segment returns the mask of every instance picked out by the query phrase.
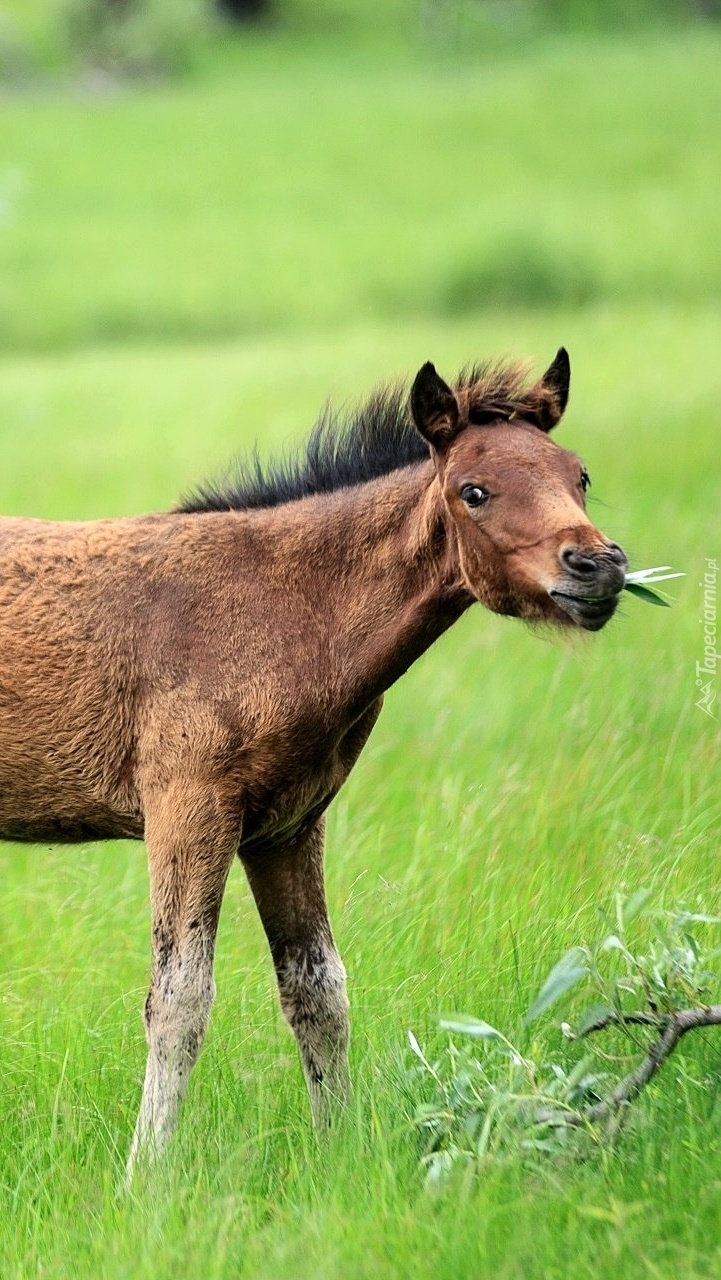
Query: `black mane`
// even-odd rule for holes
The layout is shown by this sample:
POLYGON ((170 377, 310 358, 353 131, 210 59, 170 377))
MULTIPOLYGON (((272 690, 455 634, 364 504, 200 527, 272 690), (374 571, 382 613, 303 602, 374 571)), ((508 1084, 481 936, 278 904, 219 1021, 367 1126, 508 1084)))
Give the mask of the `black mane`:
MULTIPOLYGON (((358 485, 429 458, 429 446, 413 425, 407 388, 398 384, 377 390, 366 403, 346 417, 326 407, 304 447, 298 453, 266 464, 261 461, 256 447, 247 462, 239 462, 225 482, 202 484, 195 492, 184 498, 175 510, 181 514, 269 508, 311 496, 358 485)), ((526 406, 525 366, 516 364, 471 367, 459 375, 455 385, 468 421, 482 422, 486 416, 504 417, 526 406)))

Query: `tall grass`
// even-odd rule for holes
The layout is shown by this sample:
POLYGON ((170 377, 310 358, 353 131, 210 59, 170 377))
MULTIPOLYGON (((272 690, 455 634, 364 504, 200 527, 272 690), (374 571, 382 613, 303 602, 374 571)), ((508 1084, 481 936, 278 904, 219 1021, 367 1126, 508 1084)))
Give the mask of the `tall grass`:
POLYGON ((258 45, 233 77, 84 101, 65 93, 4 103, 0 420, 4 423, 0 509, 65 519, 171 507, 181 491, 257 439, 263 452, 304 433, 327 394, 346 399, 431 357, 445 374, 477 355, 532 353, 547 362, 561 341, 572 351, 572 401, 558 440, 581 453, 593 478, 591 517, 628 548, 637 566, 668 562, 687 570, 672 610, 653 610, 631 599, 604 633, 574 647, 473 609, 395 688, 367 750, 329 815, 328 891, 336 935, 351 977, 355 1098, 345 1125, 323 1145, 315 1141, 295 1049, 278 1013, 268 952, 238 867, 231 877, 219 934, 217 1007, 168 1162, 124 1198, 116 1190, 138 1103, 145 1049, 140 1017, 148 966, 147 879, 142 846, 126 843, 54 849, 0 845, 0 1274, 4 1277, 331 1277, 712 1276, 718 1273, 719 1049, 712 1036, 682 1048, 616 1151, 529 1175, 517 1161, 489 1167, 480 1181, 428 1198, 419 1173, 406 1033, 411 1026, 431 1054, 443 1046, 439 1014, 464 1009, 512 1030, 553 960, 592 926, 597 905, 621 885, 718 913, 719 726, 694 707, 701 565, 718 551, 718 155, 718 45, 710 38, 619 40, 571 39, 491 65, 420 63, 404 56, 325 62, 317 49, 258 45), (506 262, 491 304, 486 263, 506 262), (544 270, 518 269, 523 244, 544 270))

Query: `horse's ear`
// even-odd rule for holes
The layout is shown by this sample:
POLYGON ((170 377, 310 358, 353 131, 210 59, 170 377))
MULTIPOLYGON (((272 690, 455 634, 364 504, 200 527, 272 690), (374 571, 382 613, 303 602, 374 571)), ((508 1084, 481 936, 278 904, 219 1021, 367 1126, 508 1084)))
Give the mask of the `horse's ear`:
POLYGON ((450 443, 459 430, 459 407, 455 394, 439 375, 431 362, 427 362, 421 368, 415 378, 411 392, 411 409, 414 422, 421 435, 439 451, 450 443))
POLYGON ((570 362, 567 349, 560 347, 553 361, 542 377, 538 385, 539 401, 536 417, 537 425, 543 430, 548 432, 557 425, 564 412, 568 401, 570 382, 570 362))

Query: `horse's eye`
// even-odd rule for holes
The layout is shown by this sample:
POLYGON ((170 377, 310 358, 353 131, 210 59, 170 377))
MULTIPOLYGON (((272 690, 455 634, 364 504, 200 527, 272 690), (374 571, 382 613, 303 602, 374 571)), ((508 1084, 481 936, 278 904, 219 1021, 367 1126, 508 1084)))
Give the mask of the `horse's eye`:
POLYGON ((473 485, 465 485, 461 491, 461 496, 463 500, 469 507, 474 508, 478 507, 488 500, 490 494, 479 486, 473 485))
POLYGON ((584 469, 581 474, 580 481, 581 486, 584 492, 585 493, 591 485, 591 481, 588 472, 584 469))

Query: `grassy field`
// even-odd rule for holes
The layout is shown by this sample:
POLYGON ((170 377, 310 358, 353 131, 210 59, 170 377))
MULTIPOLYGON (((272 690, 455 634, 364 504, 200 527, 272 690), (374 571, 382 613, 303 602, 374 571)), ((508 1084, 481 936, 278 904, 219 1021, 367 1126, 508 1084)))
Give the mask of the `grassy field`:
MULTIPOLYGON (((721 40, 709 31, 619 40, 570 38, 492 60, 398 52, 381 59, 268 37, 220 61, 201 78, 141 91, 72 89, 4 99, 0 167, 0 417, 3 427, 0 510, 63 518, 159 509, 255 440, 268 451, 303 435, 325 397, 351 398, 431 357, 445 374, 477 355, 528 353, 547 363, 563 341, 574 367, 571 408, 559 439, 582 453, 593 479, 591 516, 643 566, 670 562, 687 571, 670 612, 629 600, 606 632, 574 647, 474 610, 395 689, 363 759, 330 813, 328 877, 332 918, 351 984, 355 1102, 343 1128, 317 1147, 294 1048, 277 1009, 270 962, 240 869, 231 876, 219 934, 216 1010, 171 1154, 157 1176, 123 1197, 117 1189, 139 1098, 145 1048, 140 1016, 148 970, 147 880, 142 846, 123 843, 60 849, 0 845, 0 1275, 5 1278, 324 1277, 714 1277, 721 1271, 721 1041, 710 1032, 686 1043, 640 1105, 618 1149, 581 1164, 490 1164, 475 1185, 423 1192, 411 1115, 409 1027, 432 1054, 447 1042, 436 1026, 440 1012, 473 1011, 529 1043, 519 1018, 554 959, 595 929, 596 909, 619 888, 652 887, 658 902, 721 910, 718 861, 721 749, 717 723, 695 708, 703 561, 721 555, 719 453, 721 40)), ((565 1052, 551 1015, 533 1031, 544 1048, 565 1052)))

